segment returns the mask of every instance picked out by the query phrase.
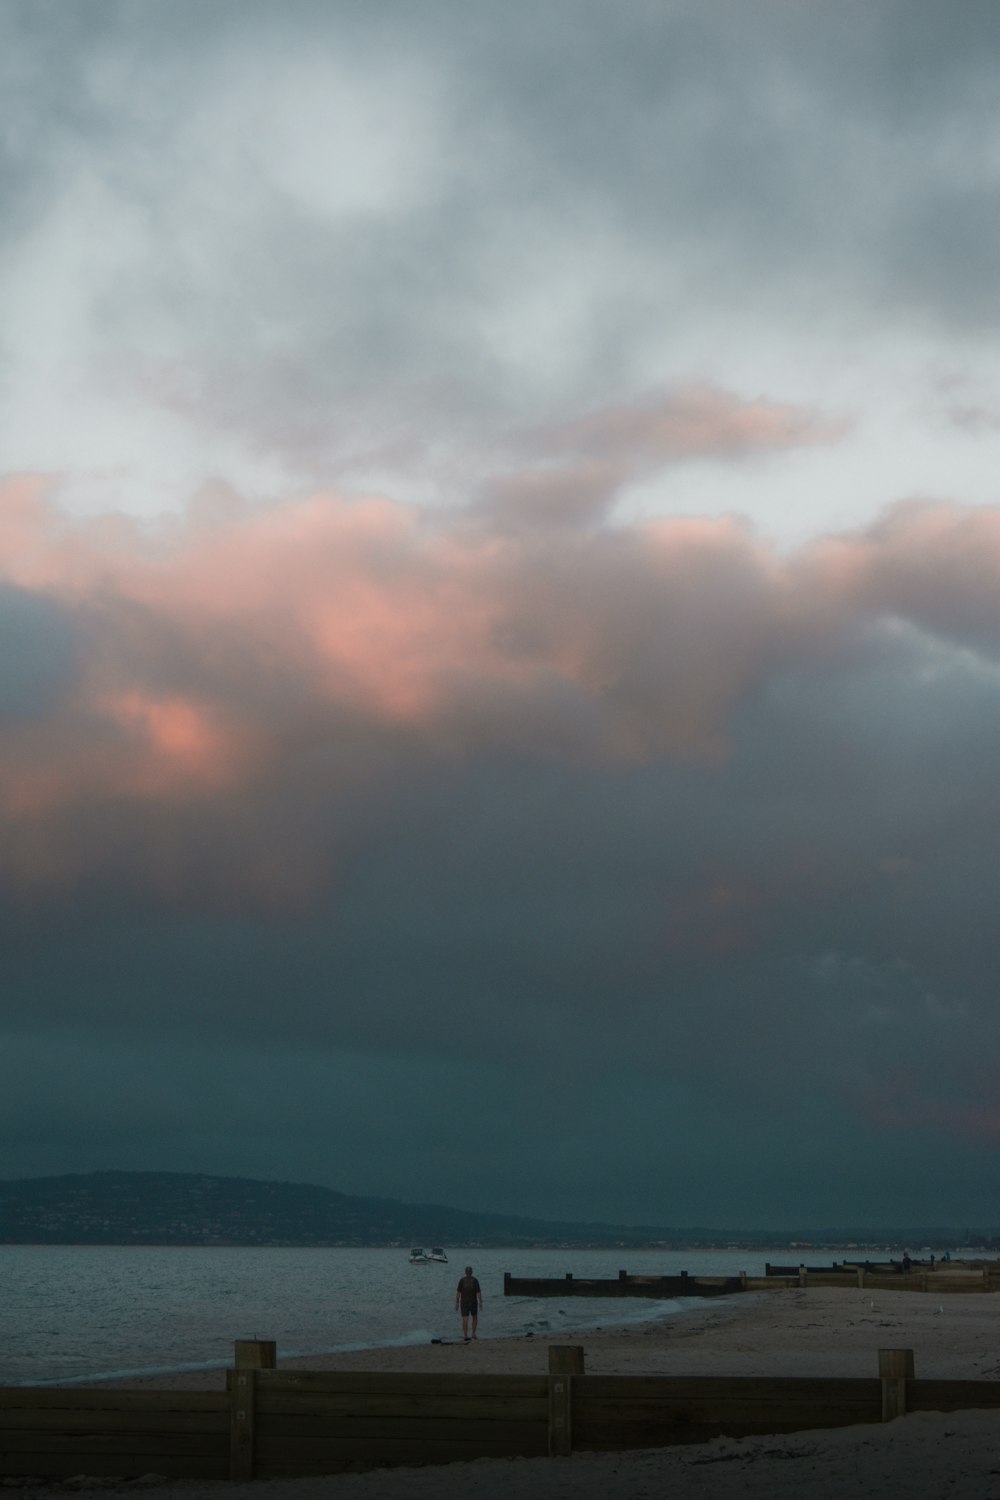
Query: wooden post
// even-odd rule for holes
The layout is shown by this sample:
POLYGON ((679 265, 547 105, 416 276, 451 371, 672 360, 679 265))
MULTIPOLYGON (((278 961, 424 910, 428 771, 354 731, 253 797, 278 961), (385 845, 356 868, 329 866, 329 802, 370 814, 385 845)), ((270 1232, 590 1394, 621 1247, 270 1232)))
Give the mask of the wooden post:
POLYGON ((568 1456, 572 1451, 572 1377, 584 1374, 584 1350, 582 1346, 566 1346, 550 1345, 548 1353, 549 1368, 548 1421, 548 1447, 550 1456, 568 1456))
POLYGON ((274 1340, 235 1340, 234 1351, 234 1369, 229 1372, 228 1380, 230 1407, 230 1480, 236 1482, 249 1482, 254 1476, 254 1427, 257 1375, 260 1369, 272 1369, 276 1367, 276 1344, 274 1340))
POLYGON ((804 1264, 800 1264, 798 1270, 798 1283, 800 1287, 806 1287, 807 1283, 807 1270, 804 1264))
POLYGON ((886 1422, 906 1414, 906 1380, 914 1378, 914 1352, 910 1349, 880 1349, 878 1353, 880 1378, 882 1385, 882 1421, 886 1422))
POLYGON ((865 1282, 865 1271, 863 1267, 859 1266, 856 1273, 857 1279, 857 1286, 860 1288, 864 1288, 865 1282))
POLYGON ((272 1340, 235 1340, 235 1368, 272 1369, 276 1368, 276 1342, 272 1340))
POLYGON ((235 1368, 231 1373, 229 1393, 230 1403, 230 1480, 236 1482, 248 1482, 253 1479, 254 1463, 254 1417, 257 1371, 254 1367, 235 1368))

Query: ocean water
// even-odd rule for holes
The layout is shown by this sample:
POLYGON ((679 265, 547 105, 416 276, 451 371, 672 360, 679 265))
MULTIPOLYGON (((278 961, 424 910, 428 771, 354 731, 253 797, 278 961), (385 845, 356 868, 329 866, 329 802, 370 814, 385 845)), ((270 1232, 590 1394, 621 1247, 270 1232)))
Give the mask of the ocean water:
POLYGON ((762 1274, 764 1261, 787 1262, 789 1251, 688 1251, 448 1249, 449 1265, 410 1266, 406 1249, 0 1246, 0 1385, 54 1383, 222 1367, 231 1364, 235 1338, 275 1338, 280 1357, 423 1343, 462 1336, 453 1301, 457 1279, 470 1261, 484 1289, 479 1338, 517 1337, 531 1331, 568 1334, 609 1324, 682 1316, 698 1299, 664 1301, 566 1298, 503 1298, 503 1271, 519 1276, 616 1276, 620 1268, 643 1274, 762 1274))

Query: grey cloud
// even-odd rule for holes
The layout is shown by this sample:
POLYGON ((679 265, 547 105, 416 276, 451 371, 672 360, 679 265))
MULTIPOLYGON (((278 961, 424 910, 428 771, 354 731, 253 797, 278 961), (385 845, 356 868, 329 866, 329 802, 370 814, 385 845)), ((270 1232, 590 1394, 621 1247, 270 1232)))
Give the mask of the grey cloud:
POLYGON ((78 664, 78 658, 74 624, 61 607, 44 595, 0 584, 0 720, 26 718, 45 712, 74 679, 78 664))
MULTIPOLYGON (((899 318, 977 320, 996 298, 986 143, 994 127, 981 79, 996 45, 993 13, 981 10, 943 35, 933 7, 851 7, 808 19, 783 4, 627 7, 553 5, 529 20, 516 9, 439 5, 423 10, 294 4, 275 14, 258 5, 125 7, 96 0, 84 7, 6 7, 6 85, 14 109, 5 256, 9 273, 42 278, 41 297, 68 303, 61 327, 69 362, 97 351, 107 400, 139 387, 166 421, 178 384, 217 432, 215 466, 235 464, 227 442, 315 475, 351 453, 355 428, 372 428, 373 406, 396 437, 423 425, 437 398, 485 424, 633 384, 632 341, 653 320, 686 328, 699 297, 735 318, 779 322, 804 312, 822 323, 828 305, 859 327, 874 305, 896 304, 899 318), (574 345, 573 367, 548 376, 504 342, 512 328, 528 338, 534 288, 575 289, 549 338, 574 345), (368 213, 344 174, 352 152, 392 181, 392 211, 368 213), (295 187, 296 164, 313 138, 332 160, 295 187), (364 108, 338 96, 337 79, 365 79, 364 108), (315 68, 330 68, 330 87, 316 88, 315 68)), ((13 380, 36 351, 7 331, 13 380)))
MULTIPOLYGON (((997 538, 995 509, 913 504, 782 557, 741 521, 700 519, 682 486, 696 466, 726 478, 794 473, 796 443, 836 436, 816 414, 824 375, 776 383, 766 349, 789 339, 806 358, 834 329, 852 363, 832 399, 864 402, 866 361, 953 332, 951 365, 964 366, 993 305, 996 7, 905 0, 824 8, 685 0, 656 6, 302 3, 50 4, 0 4, 0 79, 7 104, 2 391, 12 449, 109 499, 152 471, 173 505, 190 480, 201 504, 170 528, 10 532, 3 565, 37 582, 0 592, 3 806, 0 852, 0 1112, 7 1137, 0 1173, 146 1165, 315 1178, 352 1190, 456 1198, 538 1213, 774 1222, 816 1218, 993 1217, 996 1017, 997 538), (659 475, 686 519, 600 525, 626 486, 659 475), (400 471, 425 510, 331 499, 334 487, 389 491, 400 471), (747 358, 733 378, 713 361, 720 327, 747 358), (319 480, 325 492, 308 504, 274 502, 319 480)), ((974 380, 971 424, 990 426, 974 380)), ((814 466, 794 499, 808 509, 814 466)))
POLYGON ((0 1174, 84 1170, 108 1166, 222 1172, 328 1182, 343 1190, 454 1203, 459 1182, 463 1204, 566 1217, 793 1226, 824 1223, 928 1222, 927 1179, 934 1181, 933 1218, 990 1222, 988 1148, 957 1153, 947 1132, 912 1125, 875 1143, 870 1125, 858 1128, 811 1091, 797 1101, 792 1131, 786 1107, 762 1114, 727 1094, 628 1077, 564 1079, 490 1065, 453 1067, 425 1059, 376 1059, 355 1052, 329 1056, 294 1051, 99 1045, 71 1033, 61 1038, 6 1038, 0 1057, 3 1139, 0 1174), (60 1085, 47 1120, 36 1117, 39 1068, 60 1085))
MULTIPOLYGON (((991 795, 997 704, 972 677, 924 681, 919 658, 902 657, 871 670, 789 676, 740 712, 732 756, 721 765, 669 765, 575 772, 518 762, 410 769, 382 791, 379 811, 347 860, 330 855, 329 888, 300 913, 191 913, 143 892, 135 870, 109 868, 90 895, 78 890, 62 910, 54 900, 6 946, 8 1013, 117 1032, 223 1039, 237 1007, 246 1039, 435 1056, 478 1067, 497 1059, 543 1073, 591 1077, 609 1066, 687 1080, 724 1078, 735 1095, 796 1097, 798 1084, 785 1072, 790 1048, 841 1102, 858 1080, 907 1059, 953 1057, 954 1086, 995 1026, 989 980, 996 958, 990 896, 993 831, 982 815, 991 795)), ((273 835, 292 858, 303 827, 276 822, 273 835)), ((329 819, 318 796, 310 805, 315 823, 329 819)), ((220 835, 209 820, 205 849, 220 835)), ((343 837, 329 820, 331 845, 343 837)))

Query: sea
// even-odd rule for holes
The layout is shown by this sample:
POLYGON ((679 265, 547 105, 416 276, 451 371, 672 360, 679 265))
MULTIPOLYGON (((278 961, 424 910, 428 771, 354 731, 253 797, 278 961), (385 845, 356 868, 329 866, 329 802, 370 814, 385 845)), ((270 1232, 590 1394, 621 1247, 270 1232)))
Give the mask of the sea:
MULTIPOLYGON (((447 1249, 449 1264, 410 1265, 407 1249, 46 1246, 0 1245, 0 1386, 61 1384, 222 1368, 231 1364, 235 1339, 274 1339, 281 1358, 413 1345, 462 1337, 454 1302, 456 1281, 470 1262, 484 1290, 479 1338, 518 1338, 531 1333, 572 1335, 607 1326, 680 1318, 702 1304, 698 1299, 504 1298, 503 1275, 546 1277, 616 1277, 620 1269, 639 1274, 763 1275, 764 1262, 785 1263, 798 1258, 795 1252, 746 1250, 447 1249)), ((834 1256, 825 1252, 815 1263, 830 1263, 834 1256)))

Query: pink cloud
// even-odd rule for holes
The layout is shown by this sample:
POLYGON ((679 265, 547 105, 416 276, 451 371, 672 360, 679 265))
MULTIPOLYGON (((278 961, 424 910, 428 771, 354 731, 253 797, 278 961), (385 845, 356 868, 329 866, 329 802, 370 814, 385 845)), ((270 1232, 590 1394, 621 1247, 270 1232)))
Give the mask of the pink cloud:
POLYGON ((761 398, 748 400, 711 385, 688 385, 649 395, 626 404, 598 408, 584 416, 525 434, 512 445, 519 462, 511 471, 496 476, 485 488, 481 509, 493 520, 515 525, 581 527, 600 520, 624 485, 673 465, 699 460, 730 462, 840 441, 848 429, 844 421, 828 419, 810 408, 761 398))
POLYGON ((812 574, 815 586, 846 607, 903 618, 923 630, 972 644, 993 641, 994 650, 1000 642, 1000 509, 994 507, 969 508, 946 502, 916 501, 894 506, 884 517, 863 531, 819 542, 803 562, 805 574, 812 574))
POLYGON ((180 695, 155 696, 135 689, 121 694, 112 694, 97 702, 96 707, 121 729, 126 740, 127 776, 123 786, 133 795, 164 798, 205 795, 225 789, 243 779, 249 769, 247 747, 236 726, 225 724, 215 708, 180 695))
POLYGON ((848 429, 843 421, 826 419, 812 409, 763 398, 745 400, 734 393, 711 385, 688 385, 646 397, 631 403, 603 408, 539 434, 536 441, 549 450, 616 458, 642 469, 699 458, 731 459, 761 453, 782 451, 838 441, 848 429))
MULTIPOLYGON (((120 819, 154 809, 198 809, 221 819, 230 843, 247 833, 246 870, 273 835, 268 810, 290 795, 327 799, 376 783, 385 766, 419 755, 455 759, 511 753, 557 764, 628 765, 671 758, 718 766, 730 755, 733 714, 780 672, 816 663, 860 621, 903 613, 926 630, 983 631, 1000 617, 1000 513, 947 506, 903 506, 870 529, 780 558, 734 518, 661 520, 629 529, 509 530, 459 516, 425 514, 380 497, 353 501, 324 493, 268 511, 240 505, 190 515, 154 532, 122 518, 71 521, 48 503, 43 479, 8 480, 0 497, 0 583, 41 594, 69 620, 79 645, 75 678, 31 717, 0 719, 0 801, 9 833, 0 868, 70 871, 102 858, 100 838, 79 832, 97 808, 120 819)), ((690 921, 712 941, 749 930, 750 912, 708 908, 690 921)), ((322 866, 303 855, 288 883, 303 890, 322 866)))

